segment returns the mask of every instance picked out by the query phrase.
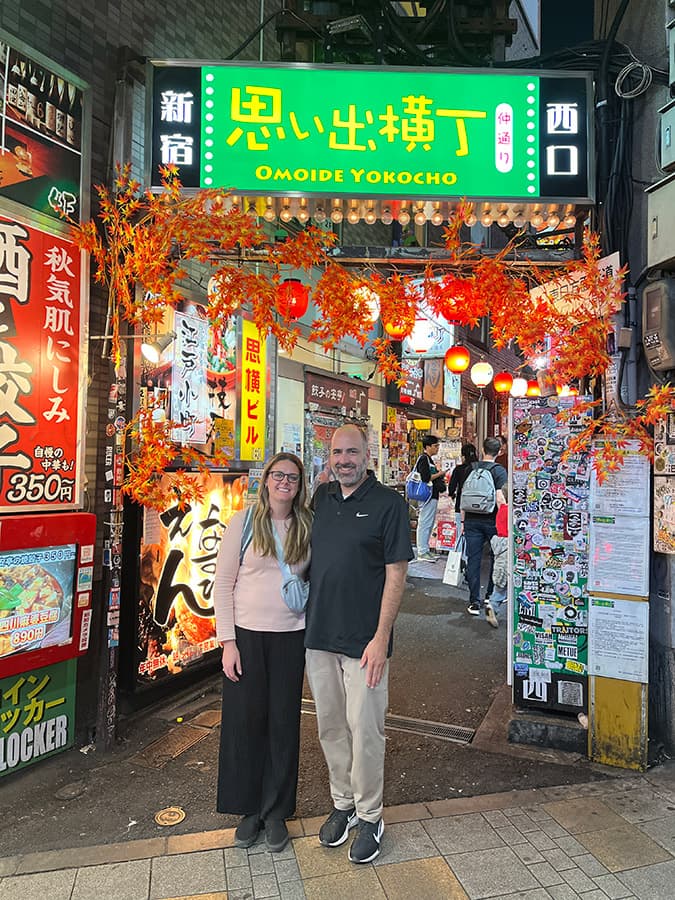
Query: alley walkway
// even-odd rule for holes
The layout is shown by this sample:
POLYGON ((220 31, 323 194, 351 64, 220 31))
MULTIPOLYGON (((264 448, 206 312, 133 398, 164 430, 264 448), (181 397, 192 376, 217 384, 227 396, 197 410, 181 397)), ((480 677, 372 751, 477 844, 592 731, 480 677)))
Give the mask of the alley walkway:
POLYGON ((171 898, 210 900, 256 900, 260 898, 349 900, 467 898, 582 900, 672 900, 675 896, 675 762, 641 775, 628 774, 604 782, 518 791, 387 808, 381 856, 372 864, 357 867, 347 859, 348 844, 332 850, 321 847, 315 835, 324 817, 290 822, 293 840, 282 854, 269 854, 262 839, 248 851, 232 848, 232 829, 0 858, 0 900, 167 900, 171 898))

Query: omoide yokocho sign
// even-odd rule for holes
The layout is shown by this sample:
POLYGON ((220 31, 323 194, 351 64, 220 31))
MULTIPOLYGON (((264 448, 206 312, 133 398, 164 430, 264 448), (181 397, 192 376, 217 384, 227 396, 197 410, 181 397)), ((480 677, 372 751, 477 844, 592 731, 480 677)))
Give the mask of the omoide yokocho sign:
POLYGON ((222 187, 246 194, 321 194, 333 196, 441 199, 463 197, 532 201, 538 198, 549 200, 592 201, 591 142, 591 78, 587 73, 464 70, 314 67, 301 65, 178 65, 153 62, 151 182, 157 184, 160 164, 176 163, 185 188, 222 187))

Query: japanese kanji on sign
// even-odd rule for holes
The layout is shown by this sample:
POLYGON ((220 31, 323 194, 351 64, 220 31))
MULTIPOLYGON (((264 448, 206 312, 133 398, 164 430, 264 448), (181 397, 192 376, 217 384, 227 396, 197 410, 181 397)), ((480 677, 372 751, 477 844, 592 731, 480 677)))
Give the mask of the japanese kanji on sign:
POLYGON ((159 165, 177 164, 184 187, 221 187, 249 193, 420 198, 474 198, 590 200, 593 190, 590 118, 591 78, 583 73, 415 69, 288 65, 251 66, 230 64, 170 66, 154 62, 152 176, 156 180, 159 165))
POLYGON ((267 403, 267 364, 266 337, 259 332, 254 323, 242 317, 241 322, 241 352, 239 356, 241 377, 240 430, 240 460, 248 462, 263 462, 265 455, 266 417, 267 403))
POLYGON ((0 680, 0 777, 11 773, 72 746, 74 742, 75 726, 74 718, 75 708, 76 661, 71 659, 54 665, 22 673, 0 680))
POLYGON ((82 409, 86 371, 86 352, 82 338, 85 307, 82 297, 80 254, 65 237, 33 227, 20 218, 0 218, 0 512, 41 508, 66 509, 81 506, 82 409))

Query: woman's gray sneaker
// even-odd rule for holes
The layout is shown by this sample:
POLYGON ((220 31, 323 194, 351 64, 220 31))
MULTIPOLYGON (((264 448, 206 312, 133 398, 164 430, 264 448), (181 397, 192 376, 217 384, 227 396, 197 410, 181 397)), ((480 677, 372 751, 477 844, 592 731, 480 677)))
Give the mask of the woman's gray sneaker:
POLYGON ((322 826, 319 832, 319 841, 323 846, 332 847, 338 846, 342 844, 347 840, 350 829, 356 825, 358 820, 356 814, 355 807, 348 810, 342 810, 335 808, 329 816, 322 826))

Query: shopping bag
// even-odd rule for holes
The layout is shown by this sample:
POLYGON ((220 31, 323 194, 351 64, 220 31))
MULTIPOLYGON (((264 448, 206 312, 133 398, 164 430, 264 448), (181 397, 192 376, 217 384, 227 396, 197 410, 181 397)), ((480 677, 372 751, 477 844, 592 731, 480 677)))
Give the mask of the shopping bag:
POLYGON ((409 501, 421 503, 426 503, 432 496, 432 489, 431 484, 423 482, 418 471, 413 470, 407 478, 405 489, 406 497, 409 501))
POLYGON ((449 550, 443 577, 443 583, 454 586, 460 586, 463 576, 462 550, 449 550))

